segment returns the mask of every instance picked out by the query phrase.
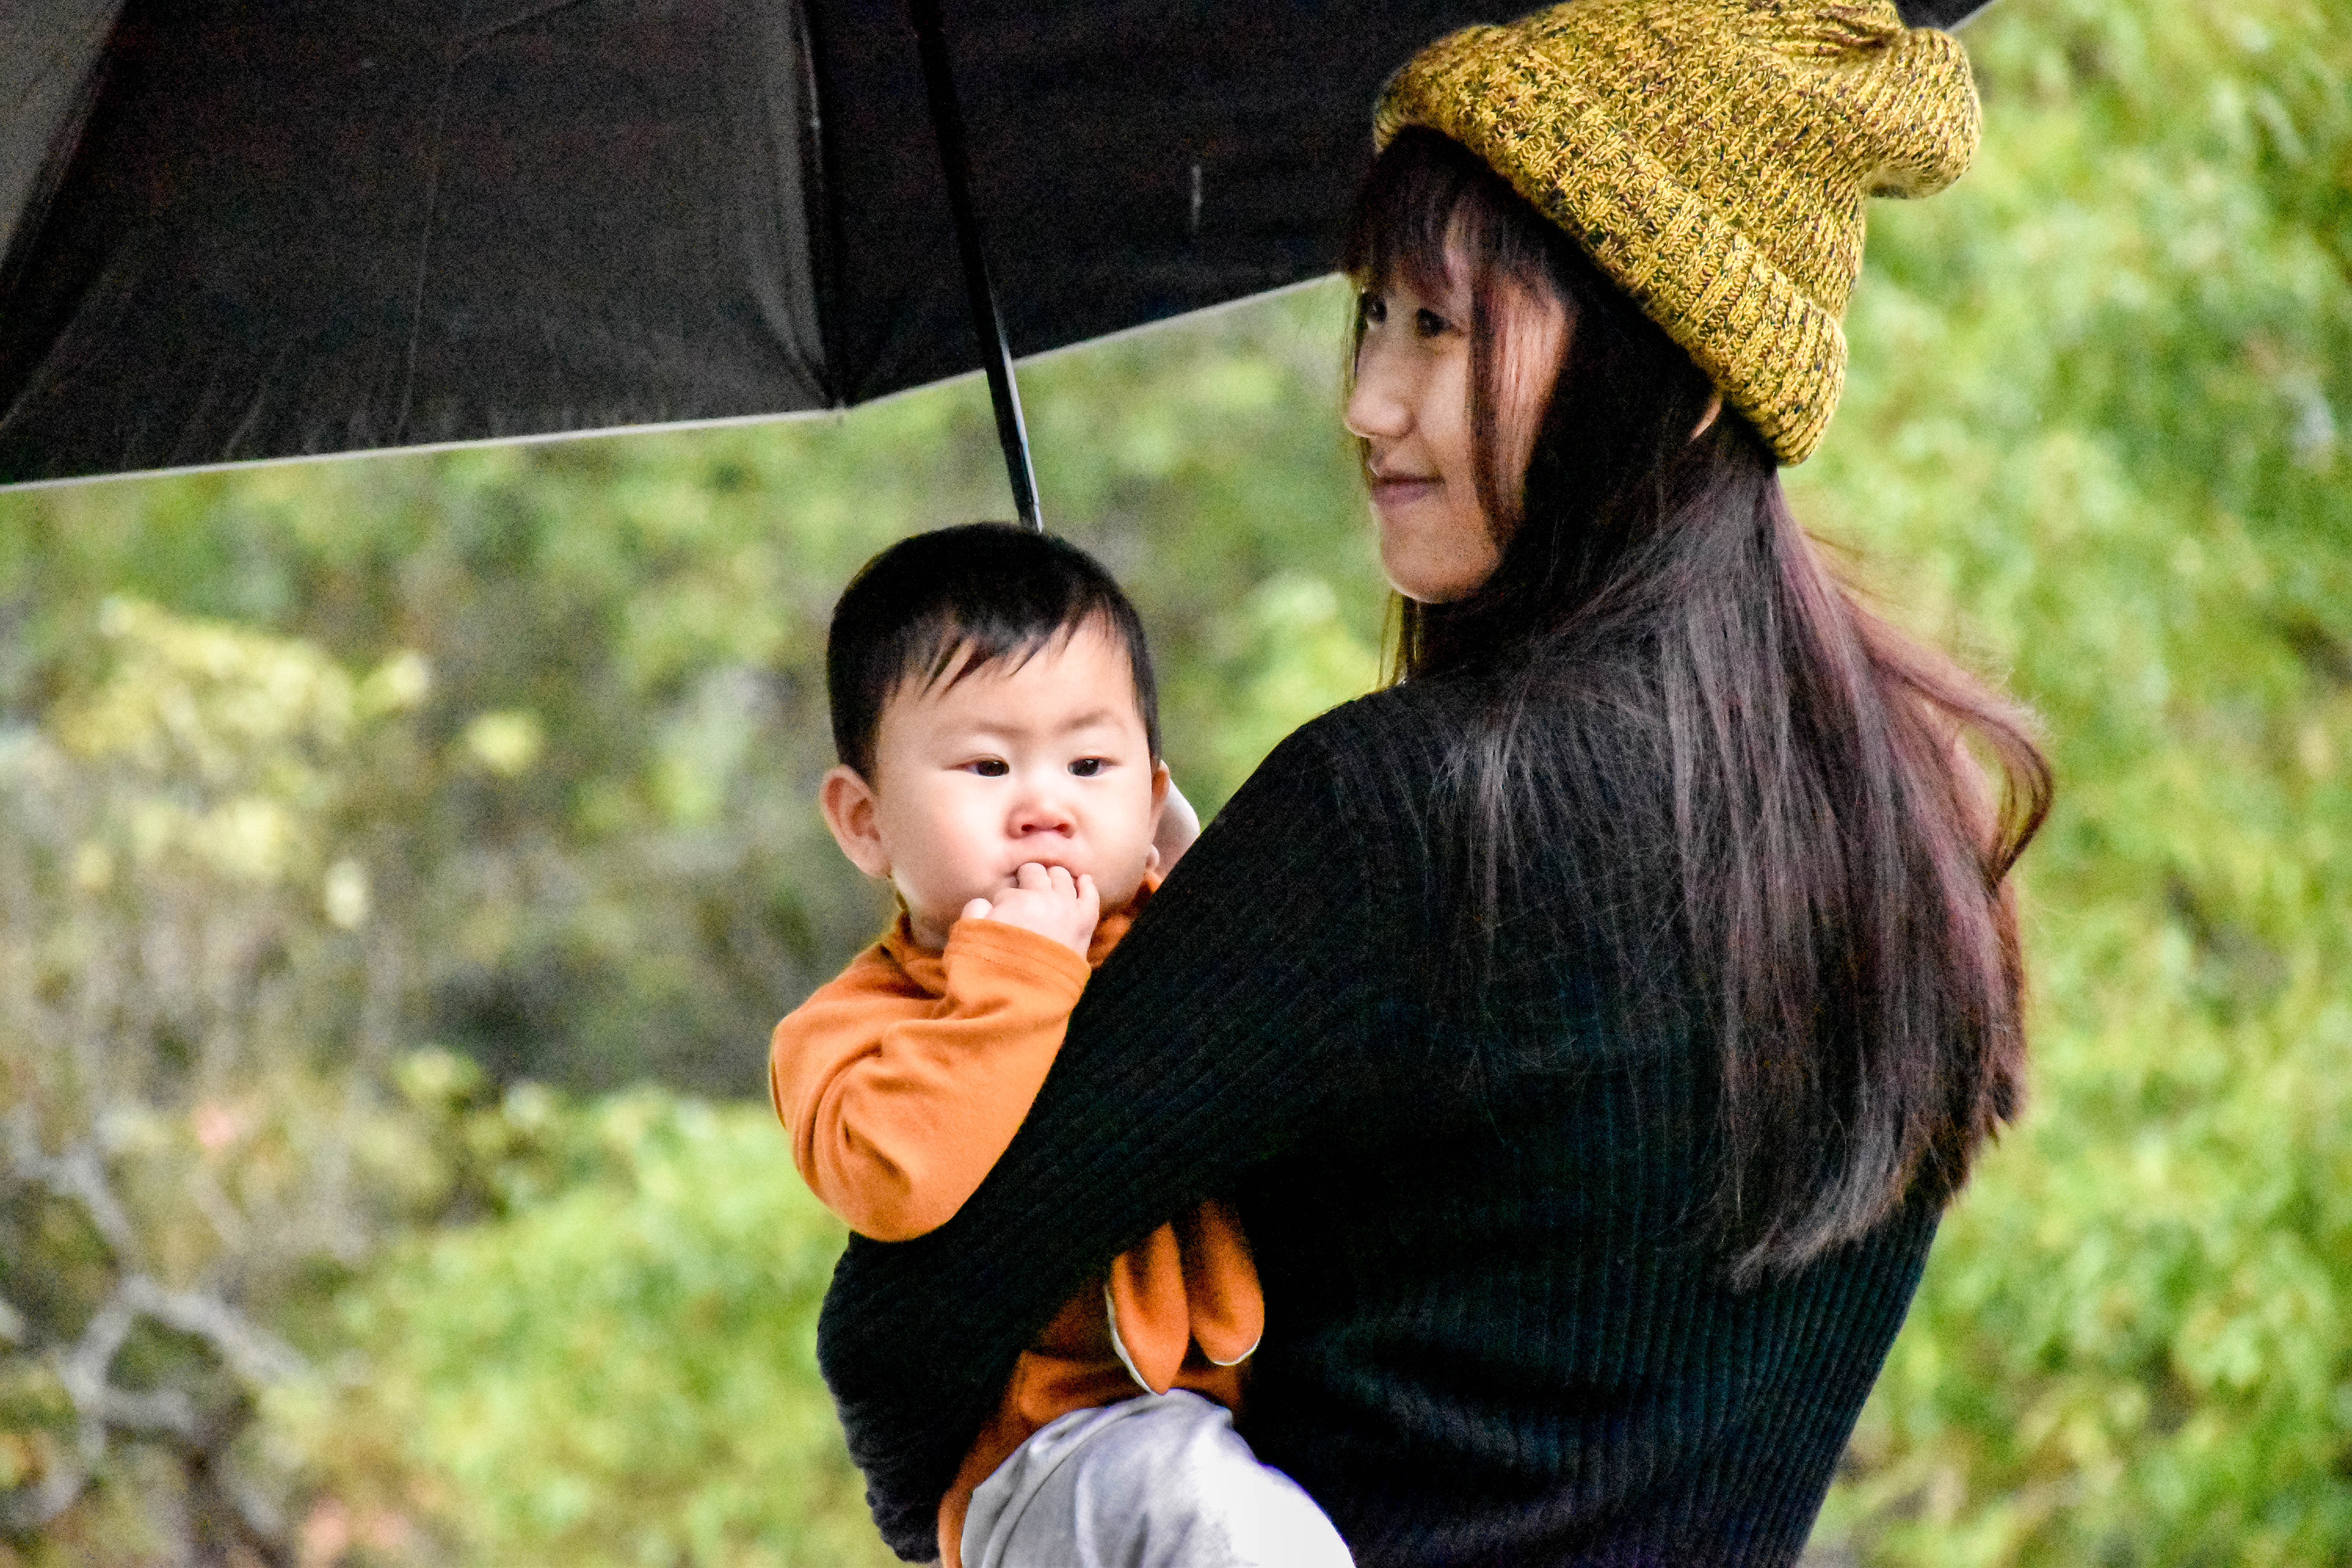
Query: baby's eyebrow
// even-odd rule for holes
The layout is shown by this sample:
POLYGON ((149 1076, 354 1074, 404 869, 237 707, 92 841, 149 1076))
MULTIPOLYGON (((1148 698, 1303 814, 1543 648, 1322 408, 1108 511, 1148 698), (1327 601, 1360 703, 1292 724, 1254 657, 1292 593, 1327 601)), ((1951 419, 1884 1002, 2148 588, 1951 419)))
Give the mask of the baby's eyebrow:
MULTIPOLYGON (((1048 732, 1019 718, 979 718, 952 728, 952 737, 973 741, 1013 742, 1026 736, 1043 736, 1048 732)), ((1069 716, 1054 726, 1049 734, 1066 737, 1092 728, 1117 727, 1122 717, 1122 709, 1116 705, 1107 705, 1069 716)))
POLYGON ((1116 708, 1103 707, 1073 716, 1061 726, 1065 732, 1073 731, 1098 725, 1118 723, 1120 714, 1116 708))

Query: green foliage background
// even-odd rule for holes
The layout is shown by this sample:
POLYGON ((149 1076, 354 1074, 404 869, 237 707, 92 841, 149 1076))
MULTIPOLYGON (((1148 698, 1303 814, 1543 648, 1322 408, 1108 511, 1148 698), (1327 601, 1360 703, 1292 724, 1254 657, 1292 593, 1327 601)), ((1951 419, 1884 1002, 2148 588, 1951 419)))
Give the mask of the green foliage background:
MULTIPOLYGON (((840 1563, 877 1553, 809 1361, 814 1310, 840 1233, 801 1193, 757 1090, 766 1026, 871 934, 881 907, 832 852, 808 803, 827 752, 818 655, 830 600, 856 563, 907 531, 1004 509, 982 393, 964 384, 823 421, 133 480, 0 498, 0 1068, 9 1142, 0 1237, 0 1562, 151 1563, 210 1541, 226 1560, 328 1563, 840 1563)), ((1815 1539, 1820 1562, 1913 1566, 2352 1562, 2352 17, 2311 0, 2010 0, 1968 31, 1989 117, 1978 167, 1947 196, 1875 211, 1848 396, 1822 456, 1790 476, 1799 508, 1896 615, 2005 678, 2043 714, 2061 780, 2060 811, 2026 863, 2036 1100, 1952 1215, 1815 1539)), ((1373 682, 1383 603, 1334 407, 1345 294, 1329 285, 1042 362, 1024 373, 1050 521, 1107 558, 1141 602, 1162 666, 1171 762, 1205 813, 1297 721, 1373 682)))

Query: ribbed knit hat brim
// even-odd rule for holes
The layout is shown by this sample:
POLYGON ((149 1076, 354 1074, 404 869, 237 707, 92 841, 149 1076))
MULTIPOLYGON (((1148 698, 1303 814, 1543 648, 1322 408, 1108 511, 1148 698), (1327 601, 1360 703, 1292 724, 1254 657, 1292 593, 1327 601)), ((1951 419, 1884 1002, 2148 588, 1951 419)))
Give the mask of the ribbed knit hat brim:
POLYGON ((1391 81, 1375 118, 1380 145, 1406 125, 1423 125, 1464 143, 1567 234, 1688 353, 1785 463, 1801 462, 1818 447, 1843 388, 1847 350, 1840 321, 1861 263, 1865 195, 1927 195, 1958 176, 1975 151, 1981 121, 1965 53, 1944 33, 1906 27, 1885 0, 1572 0, 1507 26, 1468 27, 1424 49, 1391 81))

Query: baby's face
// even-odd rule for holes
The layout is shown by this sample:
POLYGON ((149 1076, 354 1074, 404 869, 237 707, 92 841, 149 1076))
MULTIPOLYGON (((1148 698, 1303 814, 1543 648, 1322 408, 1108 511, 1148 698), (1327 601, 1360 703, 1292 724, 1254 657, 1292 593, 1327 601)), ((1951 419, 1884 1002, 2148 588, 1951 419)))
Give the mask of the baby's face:
POLYGON ((1021 866, 1031 861, 1094 878, 1105 912, 1132 899, 1146 871, 1167 776, 1150 754, 1126 650, 1114 635, 1090 623, 1014 668, 1002 662, 973 671, 950 688, 901 689, 885 708, 877 739, 872 810, 888 875, 905 901, 919 942, 940 947, 966 902, 1004 892, 1021 866))

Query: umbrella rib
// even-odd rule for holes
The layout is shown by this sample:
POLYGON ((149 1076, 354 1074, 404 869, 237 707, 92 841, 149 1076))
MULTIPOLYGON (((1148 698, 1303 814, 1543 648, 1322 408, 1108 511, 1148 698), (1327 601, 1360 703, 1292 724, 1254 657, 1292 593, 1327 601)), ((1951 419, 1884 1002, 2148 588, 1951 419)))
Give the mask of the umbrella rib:
POLYGON ((458 32, 450 41, 435 103, 420 233, 417 239, 416 266, 411 302, 411 321, 404 357, 400 393, 389 444, 400 445, 407 431, 415 388, 416 360, 420 350, 425 300, 434 227, 437 217, 438 187, 445 152, 447 117, 457 73, 463 62, 467 45, 465 30, 465 11, 461 7, 458 32))
POLYGON ((810 269, 814 282, 813 310, 822 363, 821 385, 827 402, 836 409, 848 406, 848 363, 837 314, 842 290, 842 235, 840 213, 831 198, 834 161, 825 110, 829 84, 821 69, 817 21, 805 5, 794 5, 806 111, 802 122, 800 159, 810 269))
POLYGON ((485 42, 503 33, 512 31, 561 11, 576 7, 587 0, 543 0, 520 13, 487 25, 478 31, 462 37, 459 45, 459 59, 485 42))
POLYGON ((584 2, 581 0, 542 0, 541 4, 474 31, 467 28, 465 10, 461 10, 458 28, 450 40, 436 99, 415 279, 412 289, 410 327, 404 353, 400 394, 391 439, 396 446, 406 434, 414 398, 416 362, 421 347, 425 300, 429 275, 432 236, 437 217, 440 176, 446 151, 446 125, 457 75, 474 50, 491 38, 584 2))

